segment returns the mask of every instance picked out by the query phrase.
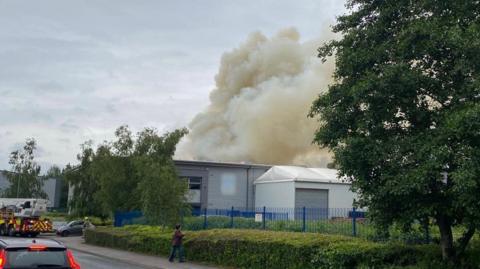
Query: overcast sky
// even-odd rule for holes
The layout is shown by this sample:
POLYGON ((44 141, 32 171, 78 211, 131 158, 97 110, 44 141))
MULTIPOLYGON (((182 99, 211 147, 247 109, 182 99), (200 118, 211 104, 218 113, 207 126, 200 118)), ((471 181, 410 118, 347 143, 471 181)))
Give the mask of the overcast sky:
POLYGON ((273 0, 269 1, 251 0, 232 1, 212 0, 133 1, 121 0, 72 1, 58 0, 0 0, 0 169, 9 169, 8 160, 9 153, 22 145, 26 137, 34 137, 39 145, 38 160, 45 168, 53 164, 62 166, 69 162, 74 162, 82 142, 91 139, 97 143, 112 138, 115 128, 127 123, 135 132, 146 126, 158 128, 161 132, 188 125, 193 116, 207 106, 209 92, 214 86, 214 80, 222 53, 236 47, 252 32, 257 30, 270 35, 286 27, 296 27, 304 40, 319 36, 327 25, 332 25, 336 16, 344 12, 344 0, 273 0))

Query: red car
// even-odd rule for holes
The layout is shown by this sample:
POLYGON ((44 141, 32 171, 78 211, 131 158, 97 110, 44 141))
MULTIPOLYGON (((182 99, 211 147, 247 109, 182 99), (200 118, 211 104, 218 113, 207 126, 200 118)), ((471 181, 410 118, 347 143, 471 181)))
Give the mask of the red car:
POLYGON ((0 269, 19 269, 44 268, 67 269, 81 269, 80 265, 75 260, 71 251, 66 248, 62 243, 54 240, 42 239, 9 238, 8 238, 0 239, 0 269))

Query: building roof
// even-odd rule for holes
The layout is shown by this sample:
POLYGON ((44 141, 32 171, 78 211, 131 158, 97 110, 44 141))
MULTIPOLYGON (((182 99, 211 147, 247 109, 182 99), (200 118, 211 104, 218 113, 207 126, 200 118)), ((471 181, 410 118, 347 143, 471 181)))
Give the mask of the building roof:
POLYGON ((218 162, 208 161, 186 160, 174 160, 175 165, 197 166, 201 166, 206 167, 204 166, 215 167, 226 167, 247 168, 262 168, 267 169, 273 166, 272 165, 256 164, 244 163, 240 163, 218 162))
POLYGON ((336 169, 320 168, 310 168, 295 166, 273 166, 266 172, 256 180, 255 179, 255 184, 265 183, 282 182, 305 182, 324 183, 345 184, 349 184, 345 180, 338 178, 338 172, 336 169))

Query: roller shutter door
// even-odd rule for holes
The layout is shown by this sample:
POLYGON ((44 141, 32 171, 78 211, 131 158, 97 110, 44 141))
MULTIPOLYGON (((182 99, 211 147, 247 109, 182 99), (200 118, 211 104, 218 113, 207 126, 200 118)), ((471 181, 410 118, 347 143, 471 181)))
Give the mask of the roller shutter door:
POLYGON ((328 190, 322 189, 303 189, 297 188, 295 192, 295 196, 296 218, 300 218, 299 212, 303 212, 302 208, 305 207, 306 209, 306 219, 312 220, 315 219, 324 219, 328 218, 328 190))
POLYGON ((303 189, 297 188, 295 195, 295 207, 300 208, 304 207, 309 208, 328 208, 328 190, 320 189, 303 189))

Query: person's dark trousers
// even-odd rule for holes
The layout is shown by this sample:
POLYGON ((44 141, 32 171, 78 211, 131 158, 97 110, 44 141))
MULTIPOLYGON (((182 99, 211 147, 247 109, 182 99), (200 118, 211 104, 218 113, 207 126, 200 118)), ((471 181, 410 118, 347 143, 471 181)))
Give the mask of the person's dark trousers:
POLYGON ((174 261, 177 251, 179 254, 179 260, 180 262, 184 262, 185 258, 184 257, 184 251, 183 246, 179 245, 181 246, 172 246, 171 252, 169 257, 169 261, 172 262, 174 261))

